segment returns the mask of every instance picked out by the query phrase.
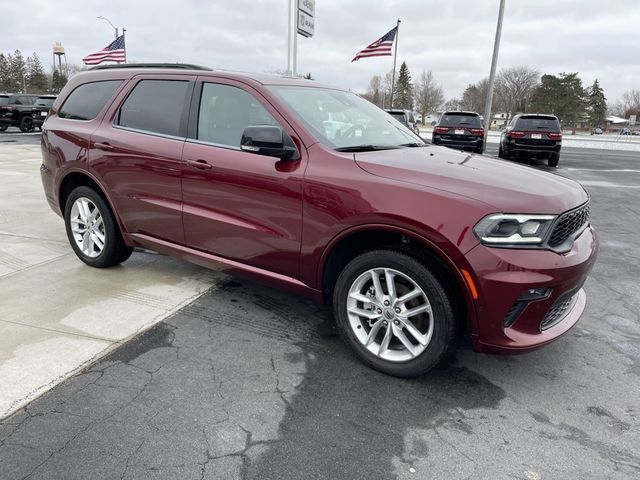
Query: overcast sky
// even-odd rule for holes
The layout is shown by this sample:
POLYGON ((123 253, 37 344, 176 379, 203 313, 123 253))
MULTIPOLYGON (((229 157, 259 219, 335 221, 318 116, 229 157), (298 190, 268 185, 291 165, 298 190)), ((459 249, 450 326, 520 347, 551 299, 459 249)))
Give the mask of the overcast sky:
MULTIPOLYGON (((51 63, 51 46, 56 41, 63 42, 69 63, 80 64, 83 56, 108 44, 113 39, 113 29, 97 16, 102 15, 127 29, 126 41, 128 58, 136 62, 151 61, 187 62, 221 68, 262 72, 286 68, 287 0, 110 0, 32 0, 12 1, 4 0, 0 16, 0 51, 7 52, 19 49, 26 55, 36 51, 48 68, 51 63)), ((311 73, 319 81, 364 92, 371 75, 384 73, 392 68, 392 57, 369 58, 350 63, 356 52, 388 31, 401 19, 398 50, 398 65, 405 60, 414 78, 423 70, 432 70, 437 81, 443 85, 447 99, 461 94, 465 86, 487 76, 489 71, 499 0, 316 0, 316 36, 311 39, 299 37, 298 71, 311 73)), ((499 63, 499 67, 526 65, 539 69, 542 73, 580 72, 585 86, 599 79, 609 100, 614 101, 626 90, 640 87, 640 0, 507 0, 499 63)))

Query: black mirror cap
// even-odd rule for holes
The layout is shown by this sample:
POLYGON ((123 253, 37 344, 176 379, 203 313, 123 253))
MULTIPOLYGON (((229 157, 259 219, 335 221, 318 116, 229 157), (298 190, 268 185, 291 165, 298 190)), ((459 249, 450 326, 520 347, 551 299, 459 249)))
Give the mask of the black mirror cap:
POLYGON ((241 142, 240 146, 241 150, 257 154, 281 158, 282 160, 299 159, 298 151, 293 142, 280 126, 264 125, 246 127, 241 138, 241 142))

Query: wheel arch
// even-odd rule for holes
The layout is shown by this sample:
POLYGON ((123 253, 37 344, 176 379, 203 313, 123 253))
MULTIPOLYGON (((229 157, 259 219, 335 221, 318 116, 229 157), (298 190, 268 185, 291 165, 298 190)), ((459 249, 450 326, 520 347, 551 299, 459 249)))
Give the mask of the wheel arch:
POLYGON ((58 201, 60 209, 64 217, 66 201, 70 193, 76 188, 80 186, 87 186, 95 189, 97 193, 103 197, 117 222, 120 230, 123 235, 123 239, 128 246, 131 246, 126 234, 126 230, 118 213, 111 199, 104 188, 96 178, 85 170, 71 170, 59 181, 58 194, 58 201))
POLYGON ((389 248, 404 252, 430 265, 443 283, 446 288, 450 288, 453 293, 456 313, 463 323, 469 323, 474 332, 477 328, 473 298, 469 287, 456 263, 445 251, 432 241, 413 231, 400 227, 389 225, 379 224, 375 225, 363 225, 349 229, 334 237, 324 251, 319 264, 317 284, 321 286, 325 303, 330 303, 333 290, 338 276, 343 268, 352 258, 363 253, 380 248, 389 248))

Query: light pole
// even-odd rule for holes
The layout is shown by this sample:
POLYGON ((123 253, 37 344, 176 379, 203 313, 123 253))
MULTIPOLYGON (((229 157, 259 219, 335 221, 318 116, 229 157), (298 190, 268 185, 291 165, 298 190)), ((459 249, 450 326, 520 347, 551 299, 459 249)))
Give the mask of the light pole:
POLYGON ((115 38, 117 39, 119 35, 118 32, 118 28, 114 26, 112 22, 107 18, 103 16, 99 16, 96 18, 101 19, 106 21, 114 28, 115 34, 115 38))
POLYGON ((488 81, 487 94, 485 106, 484 117, 485 127, 484 132, 483 151, 486 150, 487 138, 488 133, 491 123, 491 111, 496 68, 500 43, 504 11, 505 3, 506 0, 500 0, 499 12, 495 38, 493 54, 489 79, 488 81))

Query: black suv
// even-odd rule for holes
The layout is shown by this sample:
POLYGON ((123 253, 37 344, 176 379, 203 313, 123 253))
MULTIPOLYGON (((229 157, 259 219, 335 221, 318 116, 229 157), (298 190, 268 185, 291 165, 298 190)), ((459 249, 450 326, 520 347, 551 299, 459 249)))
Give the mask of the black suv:
POLYGON ((459 149, 468 149, 478 153, 482 153, 484 132, 482 121, 480 115, 475 112, 462 112, 455 111, 443 113, 435 127, 432 134, 432 143, 436 145, 441 145, 452 148, 459 149))
POLYGON ((562 138, 560 122, 556 116, 544 114, 519 114, 513 118, 502 134, 498 154, 500 158, 510 159, 515 155, 541 158, 548 157, 548 165, 555 168, 558 164, 562 138))
POLYGON ((36 127, 41 130, 42 125, 47 117, 48 113, 56 98, 56 95, 43 95, 38 97, 32 108, 33 127, 36 127))
POLYGON ((420 134, 418 125, 412 112, 408 110, 396 109, 388 109, 387 112, 407 127, 412 131, 418 135, 420 134))
POLYGON ((22 132, 27 132, 33 130, 33 125, 32 108, 39 95, 21 94, 0 94, 0 131, 4 131, 10 126, 14 126, 19 127, 22 132))

